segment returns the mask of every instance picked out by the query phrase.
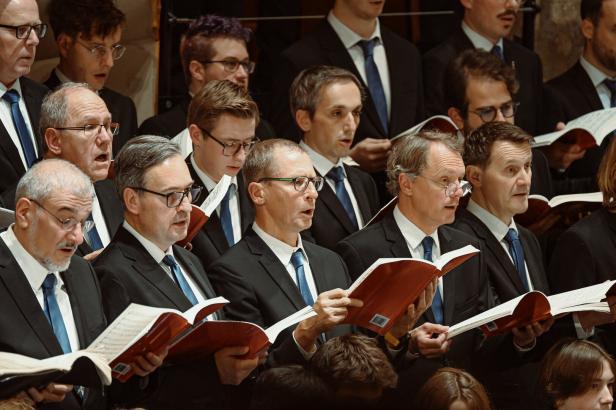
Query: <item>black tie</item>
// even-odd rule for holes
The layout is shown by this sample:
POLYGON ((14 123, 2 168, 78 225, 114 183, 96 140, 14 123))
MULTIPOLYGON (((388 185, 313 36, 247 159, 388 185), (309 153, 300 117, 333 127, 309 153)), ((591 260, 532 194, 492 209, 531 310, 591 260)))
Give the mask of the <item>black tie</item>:
POLYGON ((616 107, 616 80, 606 79, 603 82, 609 90, 610 92, 610 108, 612 108, 616 107))

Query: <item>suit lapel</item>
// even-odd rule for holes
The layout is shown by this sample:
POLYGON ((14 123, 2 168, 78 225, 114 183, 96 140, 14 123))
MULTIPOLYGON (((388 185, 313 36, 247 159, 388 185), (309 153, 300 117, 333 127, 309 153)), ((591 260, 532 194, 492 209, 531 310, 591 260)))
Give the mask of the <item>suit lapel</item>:
POLYGON ((248 194, 247 189, 245 185, 243 175, 241 171, 237 176, 238 189, 239 207, 240 210, 241 228, 243 235, 251 225, 254 220, 255 214, 254 208, 251 200, 248 194))
POLYGON ((573 73, 574 75, 574 80, 571 86, 579 88, 580 90, 579 94, 581 94, 585 98, 590 109, 592 111, 603 109, 603 105, 592 82, 584 69, 578 61, 575 65, 573 73))
POLYGON ((203 270, 194 265, 190 258, 188 258, 181 247, 174 245, 173 249, 175 256, 184 269, 186 274, 190 275, 190 276, 198 285, 206 298, 208 299, 212 298, 216 296, 214 290, 209 281, 205 276, 203 270))
POLYGON ((344 164, 347 175, 349 182, 351 186, 362 216, 364 223, 366 223, 370 220, 372 216, 372 212, 370 208, 370 202, 367 195, 362 182, 359 176, 351 166, 345 165, 344 164))
POLYGON ((20 84, 24 100, 32 128, 33 138, 37 147, 38 158, 42 157, 43 152, 42 141, 42 136, 39 136, 38 127, 40 118, 40 107, 42 103, 41 98, 33 93, 29 86, 28 81, 32 81, 27 79, 21 79, 20 84))
MULTIPOLYGON (((523 248, 526 264, 533 289, 549 293, 548 285, 544 278, 545 278, 544 270, 540 260, 536 260, 533 256, 533 252, 529 247, 530 238, 527 237, 528 233, 520 230, 520 240, 523 248)), ((521 292, 525 293, 526 291, 521 292)))
POLYGON ((87 323, 87 315, 84 315, 85 311, 84 307, 88 304, 81 299, 85 296, 80 292, 72 290, 79 288, 79 273, 75 273, 71 272, 70 269, 60 274, 69 295, 72 312, 80 344, 80 348, 85 348, 93 341, 87 331, 88 328, 87 323))
POLYGON ((121 223, 122 225, 123 217, 122 208, 119 203, 120 199, 115 190, 113 182, 109 180, 103 180, 95 183, 94 185, 96 193, 109 235, 112 239, 121 223))

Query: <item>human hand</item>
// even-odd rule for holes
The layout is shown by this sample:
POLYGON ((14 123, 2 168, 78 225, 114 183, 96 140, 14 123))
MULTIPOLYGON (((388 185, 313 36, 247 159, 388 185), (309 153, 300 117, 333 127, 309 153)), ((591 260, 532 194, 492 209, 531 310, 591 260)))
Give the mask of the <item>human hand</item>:
POLYGON ((73 389, 72 385, 61 384, 55 383, 49 383, 46 387, 42 389, 30 388, 27 391, 28 396, 36 403, 47 402, 62 402, 65 398, 67 393, 68 393, 73 389))
POLYGON ((417 321, 426 310, 431 306, 432 300, 438 285, 438 279, 436 278, 429 283, 419 296, 416 301, 408 306, 406 314, 400 317, 396 322, 390 331, 393 336, 398 339, 411 330, 417 321))
POLYGON ((536 338, 540 336, 546 332, 550 329, 554 322, 554 318, 549 318, 549 319, 538 321, 525 326, 520 327, 512 329, 513 341, 515 345, 521 348, 527 348, 533 344, 536 338))
POLYGON ((418 353, 428 358, 434 358, 439 357, 446 353, 450 348, 452 340, 447 340, 447 333, 449 327, 427 322, 412 330, 410 334, 409 347, 409 352, 414 353, 418 353))
POLYGON ((156 354, 149 352, 144 355, 140 355, 136 357, 134 361, 130 364, 131 368, 135 371, 135 374, 139 376, 144 377, 155 371, 157 369, 162 365, 168 353, 168 348, 166 348, 158 354, 156 354))
POLYGON ((267 352, 262 353, 256 357, 251 359, 244 359, 240 357, 249 352, 249 346, 236 346, 234 347, 227 347, 215 352, 214 357, 220 381, 222 384, 233 385, 238 385, 256 368, 259 363, 264 362, 267 352))
POLYGON ((350 151, 350 155, 360 166, 364 170, 370 173, 381 171, 385 169, 389 152, 391 148, 391 141, 388 139, 382 139, 366 138, 356 144, 350 151))

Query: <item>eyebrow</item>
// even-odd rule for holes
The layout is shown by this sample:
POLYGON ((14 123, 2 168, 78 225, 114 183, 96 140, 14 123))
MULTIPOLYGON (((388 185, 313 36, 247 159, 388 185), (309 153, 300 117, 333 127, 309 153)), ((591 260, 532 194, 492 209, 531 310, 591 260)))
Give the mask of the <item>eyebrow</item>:
POLYGON ((179 190, 183 190, 188 188, 194 185, 195 181, 191 181, 191 182, 184 186, 173 186, 165 188, 161 188, 161 191, 164 192, 168 191, 173 192, 179 192, 179 190))

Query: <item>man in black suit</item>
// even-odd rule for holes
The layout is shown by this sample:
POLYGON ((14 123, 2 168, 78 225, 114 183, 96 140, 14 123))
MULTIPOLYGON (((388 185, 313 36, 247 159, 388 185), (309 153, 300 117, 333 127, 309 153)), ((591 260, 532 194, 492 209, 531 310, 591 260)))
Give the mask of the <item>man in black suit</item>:
POLYGON ((379 209, 379 200, 376 186, 370 175, 355 167, 344 164, 342 160, 349 153, 362 109, 363 87, 357 78, 350 72, 341 68, 330 66, 316 66, 304 70, 298 75, 291 86, 290 95, 290 105, 296 121, 303 135, 300 145, 308 154, 318 175, 325 178, 325 184, 317 199, 311 229, 303 232, 304 237, 314 240, 318 244, 332 250, 340 240, 364 226, 379 209))
MULTIPOLYGON (((444 79, 444 90, 447 113, 464 135, 468 135, 474 130, 486 122, 497 121, 503 121, 512 124, 517 121, 519 111, 518 104, 515 100, 519 88, 516 79, 516 73, 514 69, 492 54, 483 50, 470 49, 461 52, 447 67, 444 79)), ((549 165, 547 159, 541 150, 533 149, 531 193, 542 195, 550 199, 553 195, 553 189, 549 165)))
MULTIPOLYGON (((590 112, 616 106, 616 87, 613 79, 616 77, 616 61, 613 56, 616 50, 611 29, 616 23, 616 5, 613 1, 593 0, 582 0, 581 5, 581 32, 585 40, 584 48, 579 60, 564 73, 548 82, 547 86, 558 98, 550 117, 553 124, 558 121, 567 122, 590 112)), ((577 144, 569 144, 557 141, 545 149, 553 159, 554 179, 577 180, 582 184, 576 192, 591 192, 597 190, 595 177, 602 157, 611 139, 611 135, 604 139, 602 146, 584 150, 577 144)))
POLYGON ((362 80, 364 87, 368 91, 356 133, 355 144, 350 154, 363 170, 372 173, 378 173, 377 182, 383 201, 386 194, 384 187, 385 176, 383 172, 391 145, 389 139, 406 130, 423 119, 423 94, 420 56, 415 46, 380 24, 378 17, 381 13, 384 2, 372 2, 368 0, 336 0, 326 20, 321 22, 316 30, 283 52, 281 56, 279 74, 275 77, 272 120, 279 135, 299 141, 298 130, 288 104, 288 90, 293 80, 300 71, 314 65, 331 65, 346 69, 362 80))
POLYGON ((48 89, 25 77, 29 72, 35 57, 36 49, 40 39, 46 34, 47 26, 41 23, 37 4, 35 0, 12 0, 3 2, 0 11, 0 45, 0 168, 2 172, 0 179, 0 192, 4 192, 8 188, 15 185, 21 176, 31 167, 42 151, 42 143, 37 130, 41 102, 48 89))
MULTIPOLYGON (((229 80, 248 90, 249 76, 254 71, 255 63, 249 59, 248 44, 252 36, 250 29, 243 27, 239 21, 235 18, 212 15, 206 15, 198 18, 190 24, 187 30, 183 35, 180 47, 180 53, 185 80, 188 88, 188 94, 182 97, 178 104, 168 111, 145 120, 139 128, 139 135, 151 134, 173 138, 187 128, 188 107, 192 98, 209 82, 213 80, 229 80)), ((256 129, 257 138, 264 139, 271 138, 275 135, 272 127, 265 121, 261 120, 256 129)), ((185 135, 188 142, 190 137, 185 135)))
MULTIPOLYGON (((89 225, 86 219, 91 210, 94 192, 90 178, 72 164, 61 160, 47 160, 34 165, 18 183, 15 223, 0 236, 0 350, 42 359, 85 348, 107 327, 98 280, 91 266, 81 258, 73 255, 89 225)), ((71 387, 52 383, 42 390, 38 385, 28 390, 29 396, 37 402, 59 402, 53 409, 106 408, 106 398, 96 389, 78 390, 71 387)), ((144 376, 162 363, 162 358, 148 354, 148 360, 140 365, 133 363, 139 375, 144 376)))
POLYGON ((48 7, 50 23, 53 30, 60 57, 60 63, 51 73, 45 85, 52 90, 62 83, 69 82, 79 82, 88 83, 104 101, 114 121, 120 124, 119 132, 113 140, 113 153, 116 154, 125 143, 137 133, 137 117, 135 105, 130 98, 105 87, 110 72, 114 65, 114 61, 122 57, 126 47, 120 43, 126 18, 123 12, 117 8, 112 0, 89 0, 77 2, 66 0, 52 0, 48 7))
MULTIPOLYGON (((104 307, 109 320, 114 320, 131 302, 151 306, 186 310, 198 303, 217 296, 198 258, 174 243, 186 237, 192 199, 198 197, 201 187, 196 187, 177 146, 164 137, 145 136, 131 139, 116 157, 116 183, 125 208, 125 220, 110 243, 94 262, 100 280, 104 307)), ((148 404, 147 408, 222 408, 226 399, 222 385, 240 383, 257 365, 259 359, 242 359, 238 357, 247 352, 249 348, 240 346, 221 349, 211 357, 194 361, 190 363, 167 367, 160 372, 160 385, 148 404)))

